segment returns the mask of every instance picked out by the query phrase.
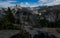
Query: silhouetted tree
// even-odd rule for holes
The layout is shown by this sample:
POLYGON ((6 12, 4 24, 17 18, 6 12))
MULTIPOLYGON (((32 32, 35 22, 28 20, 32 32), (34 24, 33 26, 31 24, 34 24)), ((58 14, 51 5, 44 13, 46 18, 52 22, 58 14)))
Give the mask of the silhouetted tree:
POLYGON ((8 16, 6 16, 8 20, 10 23, 14 23, 15 21, 15 19, 13 15, 12 11, 8 6, 7 15, 8 16))

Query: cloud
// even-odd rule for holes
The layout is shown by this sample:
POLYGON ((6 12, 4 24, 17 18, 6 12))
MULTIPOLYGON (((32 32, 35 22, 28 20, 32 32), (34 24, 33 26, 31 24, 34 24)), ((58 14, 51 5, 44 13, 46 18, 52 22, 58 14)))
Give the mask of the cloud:
POLYGON ((14 4, 10 4, 9 2, 0 2, 0 6, 5 7, 14 6, 14 4))
POLYGON ((7 2, 18 2, 15 0, 7 0, 7 2))
POLYGON ((19 4, 23 7, 35 7, 40 5, 36 3, 31 4, 27 2, 22 2, 19 4))
POLYGON ((7 1, 10 2, 18 2, 16 1, 7 1))
POLYGON ((14 6, 16 4, 11 4, 11 2, 18 2, 13 0, 8 0, 4 1, 4 2, 0 0, 0 7, 7 7, 14 6))
POLYGON ((19 4, 23 7, 29 7, 31 5, 27 2, 22 2, 19 4))
POLYGON ((60 0, 54 0, 53 2, 45 4, 50 6, 53 5, 60 5, 60 0))
POLYGON ((43 3, 49 1, 47 0, 40 0, 38 1, 43 3))
POLYGON ((60 0, 39 0, 40 3, 41 1, 40 5, 48 5, 49 6, 56 5, 60 5, 60 0), (46 3, 47 4, 45 4, 45 3, 46 3))
MULTIPOLYGON (((49 5, 47 6, 55 5, 59 5, 60 4, 60 0, 38 0, 38 4, 37 2, 32 4, 28 2, 22 2, 18 4, 21 5, 23 7, 35 7, 41 5, 39 6, 44 5, 49 5)), ((7 0, 3 2, 0 0, 0 6, 6 7, 11 6, 15 6, 15 4, 10 3, 12 2, 18 2, 15 0, 7 0)))

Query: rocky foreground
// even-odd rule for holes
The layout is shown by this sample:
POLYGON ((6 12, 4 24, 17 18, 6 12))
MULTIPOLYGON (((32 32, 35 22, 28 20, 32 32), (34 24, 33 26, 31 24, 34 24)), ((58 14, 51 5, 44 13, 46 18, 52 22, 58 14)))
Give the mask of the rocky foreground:
MULTIPOLYGON (((44 36, 45 35, 47 36, 44 38, 60 38, 60 33, 56 30, 60 30, 57 28, 40 28, 42 29, 37 28, 29 29, 25 28, 27 32, 30 32, 28 33, 32 36, 29 38, 34 38, 32 37, 37 38, 38 38, 42 35, 41 34, 44 36), (43 33, 44 33, 44 34, 43 35, 43 33), (37 37, 37 35, 38 35, 38 36, 37 37), (39 37, 39 35, 40 35, 40 36, 39 37), (49 36, 51 37, 48 37, 49 36)), ((21 30, 0 30, 0 38, 11 38, 15 35, 21 32, 19 31, 21 30)), ((17 37, 17 36, 16 35, 16 37, 17 37)), ((42 36, 42 38, 43 38, 43 37, 42 36)))

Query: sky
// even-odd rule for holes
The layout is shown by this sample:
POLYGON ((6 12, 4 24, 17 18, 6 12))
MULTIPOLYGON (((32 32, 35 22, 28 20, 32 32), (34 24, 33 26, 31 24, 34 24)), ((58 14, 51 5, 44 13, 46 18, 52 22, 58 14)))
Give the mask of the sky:
POLYGON ((15 6, 17 4, 23 7, 33 7, 46 5, 50 6, 53 5, 59 5, 60 4, 60 0, 0 0, 0 7, 4 7, 15 6))

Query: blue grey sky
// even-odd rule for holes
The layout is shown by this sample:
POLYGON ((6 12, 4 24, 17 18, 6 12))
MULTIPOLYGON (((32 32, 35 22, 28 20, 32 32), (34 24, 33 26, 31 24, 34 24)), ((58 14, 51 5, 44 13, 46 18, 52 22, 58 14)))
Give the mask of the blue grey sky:
POLYGON ((0 0, 0 8, 1 6, 4 7, 13 6, 17 4, 23 7, 33 7, 38 6, 49 5, 47 6, 54 5, 59 5, 60 4, 60 0, 0 0))

